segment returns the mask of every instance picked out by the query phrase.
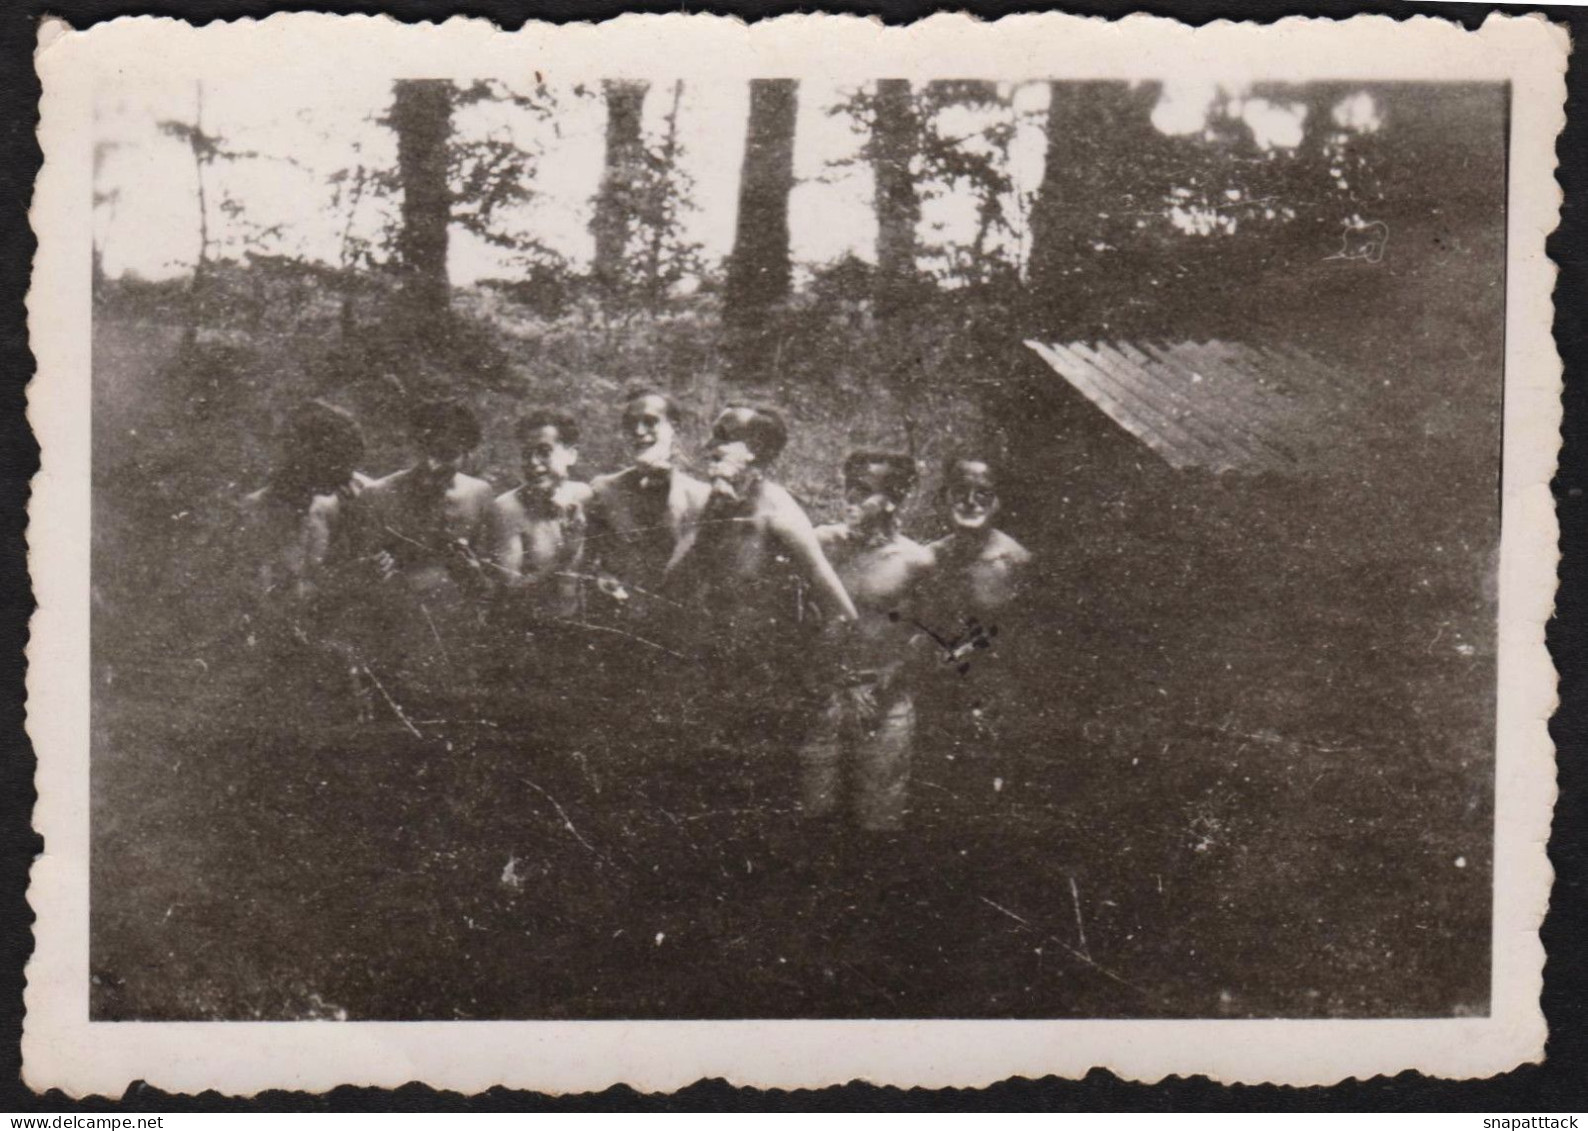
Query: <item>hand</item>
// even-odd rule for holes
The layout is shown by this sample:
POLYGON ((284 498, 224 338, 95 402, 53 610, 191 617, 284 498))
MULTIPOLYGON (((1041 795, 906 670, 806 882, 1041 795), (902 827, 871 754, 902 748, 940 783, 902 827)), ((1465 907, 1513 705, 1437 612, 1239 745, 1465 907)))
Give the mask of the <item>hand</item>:
POLYGON ((597 575, 596 584, 597 590, 616 601, 626 601, 630 598, 628 592, 617 577, 609 573, 602 572, 597 575))
POLYGON ((388 581, 397 573, 397 563, 395 557, 388 551, 382 550, 375 554, 373 559, 380 581, 388 581))
POLYGON ((477 571, 483 571, 483 563, 466 538, 458 538, 452 544, 452 548, 466 564, 477 571))

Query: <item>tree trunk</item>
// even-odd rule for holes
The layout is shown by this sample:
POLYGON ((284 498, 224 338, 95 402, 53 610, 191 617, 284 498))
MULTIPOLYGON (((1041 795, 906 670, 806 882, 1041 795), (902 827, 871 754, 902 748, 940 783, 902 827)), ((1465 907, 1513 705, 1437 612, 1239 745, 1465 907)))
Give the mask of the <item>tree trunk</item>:
POLYGON ((641 184, 645 157, 642 136, 642 115, 648 84, 642 81, 608 81, 603 83, 607 115, 604 170, 596 199, 591 231, 595 241, 592 275, 600 286, 609 291, 619 290, 625 277, 624 262, 634 223, 634 194, 641 184))
POLYGON ((451 134, 452 86, 448 80, 397 80, 390 122, 397 135, 399 174, 403 192, 402 227, 398 242, 405 306, 418 325, 432 325, 444 319, 449 309, 450 290, 447 272, 448 231, 451 199, 448 181, 448 142, 451 134))
POLYGON ((664 261, 670 237, 677 238, 676 218, 686 203, 681 198, 678 163, 681 150, 678 127, 684 81, 675 79, 670 108, 664 120, 664 134, 649 187, 650 195, 646 210, 650 229, 646 243, 643 282, 648 307, 654 312, 660 309, 668 289, 668 279, 664 261))
POLYGON ((199 327, 206 319, 208 303, 208 281, 211 239, 209 230, 207 190, 205 172, 208 159, 203 125, 204 93, 202 82, 195 82, 195 116, 193 130, 189 140, 195 164, 196 188, 199 228, 199 246, 190 285, 187 322, 184 328, 184 342, 190 346, 196 344, 199 327))
POLYGON ((1332 117, 1334 106, 1350 91, 1338 83, 1311 83, 1305 88, 1303 100, 1307 110, 1303 123, 1303 137, 1296 156, 1298 174, 1294 179, 1301 187, 1298 197, 1302 200, 1316 203, 1298 210, 1298 220, 1290 225, 1287 233, 1298 254, 1315 259, 1333 251, 1340 239, 1340 219, 1347 205, 1337 192, 1330 174, 1331 160, 1330 143, 1338 128, 1332 117))
POLYGON ((731 324, 745 329, 755 324, 768 309, 788 297, 791 274, 788 209, 793 180, 793 152, 797 107, 797 79, 754 79, 750 81, 749 119, 741 176, 735 241, 726 279, 725 314, 731 324))
POLYGON ((1052 82, 1044 173, 1031 216, 1032 247, 1028 275, 1030 293, 1041 309, 1059 310, 1077 333, 1100 311, 1106 311, 1117 296, 1107 294, 1110 283, 1131 285, 1120 269, 1125 258, 1109 239, 1131 240, 1130 217, 1162 207, 1161 195, 1169 186, 1156 184, 1155 157, 1164 141, 1150 121, 1161 88, 1155 83, 1133 87, 1123 80, 1052 82))
POLYGON ((876 104, 870 153, 874 177, 874 210, 877 223, 877 273, 874 299, 878 314, 888 316, 903 308, 916 282, 916 229, 920 216, 920 207, 910 166, 919 149, 918 125, 908 79, 882 79, 877 81, 876 104))

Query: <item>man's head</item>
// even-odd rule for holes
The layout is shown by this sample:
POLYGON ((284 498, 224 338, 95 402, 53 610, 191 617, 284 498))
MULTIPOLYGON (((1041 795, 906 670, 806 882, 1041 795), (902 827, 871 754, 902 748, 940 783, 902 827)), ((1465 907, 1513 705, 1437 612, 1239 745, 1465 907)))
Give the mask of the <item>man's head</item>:
POLYGON ((752 474, 765 471, 783 451, 788 439, 787 427, 780 415, 772 410, 743 405, 731 405, 720 413, 713 425, 708 451, 707 472, 712 479, 733 486, 741 485, 752 474))
POLYGON ((915 460, 903 454, 857 450, 846 459, 843 468, 846 525, 855 530, 874 530, 891 526, 899 509, 914 486, 916 479, 915 460))
POLYGON ((523 473, 527 483, 535 488, 549 493, 566 480, 578 457, 579 426, 573 418, 563 413, 542 409, 531 411, 521 418, 517 426, 523 473))
POLYGON ((478 420, 467 406, 456 400, 421 401, 411 411, 409 417, 410 434, 420 460, 419 469, 425 477, 449 482, 460 468, 465 457, 479 445, 482 435, 478 420))
POLYGON ((649 388, 635 388, 625 395, 622 417, 622 432, 636 467, 663 468, 671 464, 680 413, 677 405, 670 396, 649 388))
POLYGON ((279 464, 271 479, 285 490, 310 496, 331 494, 348 485, 364 451, 364 438, 355 420, 347 411, 319 400, 307 400, 293 409, 284 423, 280 438, 279 464))
POLYGON ((954 457, 945 464, 942 492, 943 503, 952 524, 960 531, 975 532, 986 530, 1001 507, 994 470, 989 461, 978 457, 954 457))

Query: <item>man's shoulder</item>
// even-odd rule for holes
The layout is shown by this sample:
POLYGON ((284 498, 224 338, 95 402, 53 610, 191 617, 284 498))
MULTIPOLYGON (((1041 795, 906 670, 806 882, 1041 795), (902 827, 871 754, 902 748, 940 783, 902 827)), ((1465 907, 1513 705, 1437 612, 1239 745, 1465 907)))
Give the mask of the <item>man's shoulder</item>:
POLYGON ((781 484, 770 480, 763 480, 759 493, 758 508, 771 518, 797 520, 809 526, 809 518, 805 509, 793 493, 781 484))
POLYGON ((817 538, 825 548, 840 544, 847 540, 848 529, 843 523, 828 523, 815 526, 815 533, 817 538))
POLYGON ((680 491, 692 501, 702 503, 710 497, 710 488, 709 484, 686 471, 679 469, 674 469, 674 481, 680 491))
POLYGON ((604 498, 630 488, 637 475, 634 468, 630 467, 618 471, 596 476, 590 480, 588 485, 593 498, 604 498))
POLYGON ((1032 560, 1033 554, 1014 538, 998 530, 994 529, 981 556, 982 561, 1006 563, 1010 565, 1024 565, 1032 560))
POLYGON ((460 494, 467 498, 485 503, 491 502, 495 497, 495 488, 486 480, 460 472, 454 478, 454 489, 460 494))
POLYGON ((904 535, 898 535, 890 546, 897 556, 912 566, 922 568, 929 568, 936 563, 936 553, 932 545, 924 544, 904 535))
POLYGON ((412 468, 403 468, 381 477, 371 478, 367 477, 359 496, 377 499, 390 493, 409 476, 412 468))
POLYGON ((791 491, 781 483, 765 478, 761 483, 759 493, 761 502, 766 506, 780 508, 797 508, 803 515, 804 509, 791 491))
POLYGON ((524 510, 519 487, 514 487, 496 496, 492 503, 492 509, 500 516, 507 517, 522 514, 524 510))
POLYGON ((356 512, 359 506, 372 489, 377 487, 383 480, 358 471, 354 471, 345 487, 324 497, 336 500, 336 509, 356 512))

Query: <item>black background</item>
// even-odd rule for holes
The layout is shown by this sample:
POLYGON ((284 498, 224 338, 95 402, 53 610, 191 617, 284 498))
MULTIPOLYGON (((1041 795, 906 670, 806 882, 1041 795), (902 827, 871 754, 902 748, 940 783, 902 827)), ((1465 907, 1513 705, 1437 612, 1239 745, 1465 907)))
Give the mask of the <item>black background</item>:
MULTIPOLYGON (((29 826, 34 760, 24 732, 23 655, 32 603, 26 575, 25 508, 38 453, 23 415, 24 391, 34 365, 27 347, 24 303, 34 243, 26 215, 40 156, 34 137, 39 87, 31 65, 37 20, 47 12, 80 27, 127 14, 169 15, 196 21, 264 16, 276 10, 375 12, 411 20, 461 15, 489 18, 510 29, 526 20, 594 20, 629 11, 708 11, 755 18, 816 8, 793 0, 705 4, 612 0, 530 4, 483 0, 453 4, 404 2, 295 5, 249 2, 112 3, 89 0, 25 0, 0 14, 0 127, 5 133, 0 185, 6 207, 0 217, 0 617, 0 650, 5 678, 0 709, 0 972, 0 1109, 15 1111, 390 1110, 911 1111, 934 1110, 1257 1110, 1261 1111, 1458 1110, 1501 1114, 1579 1110, 1588 1107, 1588 984, 1584 764, 1584 621, 1585 396, 1580 370, 1588 359, 1588 228, 1582 216, 1588 157, 1583 61, 1575 58, 1568 74, 1568 124, 1557 145, 1565 207, 1548 249, 1558 266, 1555 334, 1566 368, 1564 443, 1554 488, 1561 528, 1561 585, 1548 639, 1560 676, 1560 709, 1550 728, 1558 750, 1560 791, 1550 851, 1557 879, 1542 937, 1549 953, 1543 1003, 1550 1030, 1546 1062, 1481 1082, 1441 1082, 1410 1073, 1324 1088, 1226 1087, 1200 1079, 1172 1079, 1149 1088, 1095 1070, 1083 1080, 1009 1081, 980 1091, 905 1091, 856 1085, 817 1092, 764 1093, 706 1080, 671 1096, 645 1097, 622 1087, 589 1097, 559 1098, 500 1090, 469 1098, 414 1085, 393 1091, 344 1088, 319 1096, 269 1092, 252 1101, 166 1095, 135 1084, 123 1097, 72 1101, 58 1092, 36 1097, 21 1084, 19 1048, 25 963, 33 945, 25 895, 28 865, 42 845, 29 826)), ((1138 9, 1199 24, 1217 19, 1382 13, 1401 18, 1423 13, 1476 27, 1490 11, 1538 12, 1569 27, 1578 42, 1588 36, 1588 8, 1320 1, 1246 4, 1223 0, 1129 3, 1073 0, 1062 7, 1077 14, 1119 16, 1138 9)), ((905 23, 942 8, 963 9, 989 19, 1046 5, 971 1, 964 3, 827 3, 820 10, 875 15, 890 23, 905 23)))

